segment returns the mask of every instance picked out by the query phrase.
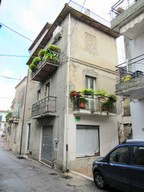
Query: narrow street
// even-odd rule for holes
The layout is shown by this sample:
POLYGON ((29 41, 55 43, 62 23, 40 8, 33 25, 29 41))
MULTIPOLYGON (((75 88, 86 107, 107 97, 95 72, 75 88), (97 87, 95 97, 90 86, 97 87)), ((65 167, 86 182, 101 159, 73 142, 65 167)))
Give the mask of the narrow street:
POLYGON ((82 177, 72 173, 62 173, 52 169, 36 161, 30 160, 32 159, 19 158, 19 156, 14 154, 6 149, 7 145, 4 145, 4 141, 0 141, 0 192, 102 192, 102 190, 97 189, 94 184, 93 181, 91 181, 82 177))

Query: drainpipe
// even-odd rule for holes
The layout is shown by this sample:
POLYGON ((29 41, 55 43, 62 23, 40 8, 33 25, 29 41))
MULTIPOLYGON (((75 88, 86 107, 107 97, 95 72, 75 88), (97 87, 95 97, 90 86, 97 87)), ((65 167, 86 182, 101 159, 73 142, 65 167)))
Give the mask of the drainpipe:
POLYGON ((65 150, 63 151, 66 151, 66 163, 65 167, 66 165, 66 169, 67 173, 69 171, 68 166, 68 152, 69 154, 68 147, 68 121, 69 107, 68 109, 69 103, 69 74, 70 58, 70 41, 71 35, 70 31, 71 23, 71 17, 69 13, 68 20, 68 29, 67 44, 67 59, 68 57, 67 64, 67 70, 66 85, 66 108, 65 123, 65 150))

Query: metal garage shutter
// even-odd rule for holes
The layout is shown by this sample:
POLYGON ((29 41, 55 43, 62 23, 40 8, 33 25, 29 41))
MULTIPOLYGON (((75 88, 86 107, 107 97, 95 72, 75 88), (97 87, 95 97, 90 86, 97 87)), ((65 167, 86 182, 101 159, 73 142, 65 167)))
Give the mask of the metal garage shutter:
POLYGON ((42 161, 52 166, 53 156, 53 128, 50 126, 44 126, 42 132, 42 144, 41 157, 41 161, 42 161))

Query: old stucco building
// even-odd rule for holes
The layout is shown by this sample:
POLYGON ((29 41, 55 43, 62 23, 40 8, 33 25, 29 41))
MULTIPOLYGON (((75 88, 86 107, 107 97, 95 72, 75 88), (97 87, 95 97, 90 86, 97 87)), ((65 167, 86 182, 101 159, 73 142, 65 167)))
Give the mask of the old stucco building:
MULTIPOLYGON (((29 66, 41 48, 47 49, 49 44, 54 44, 60 47, 60 57, 54 65, 49 61, 41 61, 38 65, 37 70, 33 73, 29 69, 28 76, 28 82, 26 100, 26 105, 24 126, 22 146, 22 153, 28 153, 30 157, 38 160, 51 166, 64 170, 77 168, 86 166, 99 156, 103 156, 110 149, 118 143, 117 116, 114 110, 108 113, 102 111, 97 108, 98 100, 96 96, 86 98, 88 101, 86 109, 82 109, 70 97, 70 92, 73 90, 81 91, 86 88, 90 88, 94 90, 103 89, 109 93, 114 93, 116 81, 115 68, 117 61, 116 38, 118 34, 105 25, 94 19, 91 15, 87 15, 79 11, 81 7, 77 5, 77 9, 73 9, 67 3, 52 25, 47 23, 29 49, 31 56, 28 62, 29 66)), ((84 12, 87 11, 83 8, 84 12)))

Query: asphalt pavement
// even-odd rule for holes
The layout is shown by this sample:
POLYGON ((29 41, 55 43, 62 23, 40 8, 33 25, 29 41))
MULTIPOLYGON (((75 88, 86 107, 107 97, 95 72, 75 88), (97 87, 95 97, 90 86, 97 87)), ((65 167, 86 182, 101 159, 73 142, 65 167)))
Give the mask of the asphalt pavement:
POLYGON ((63 173, 50 168, 36 161, 32 160, 28 158, 28 159, 18 155, 14 154, 5 147, 7 147, 3 140, 0 143, 0 192, 102 192, 102 190, 97 189, 92 181, 75 174, 70 172, 68 173, 63 173))

